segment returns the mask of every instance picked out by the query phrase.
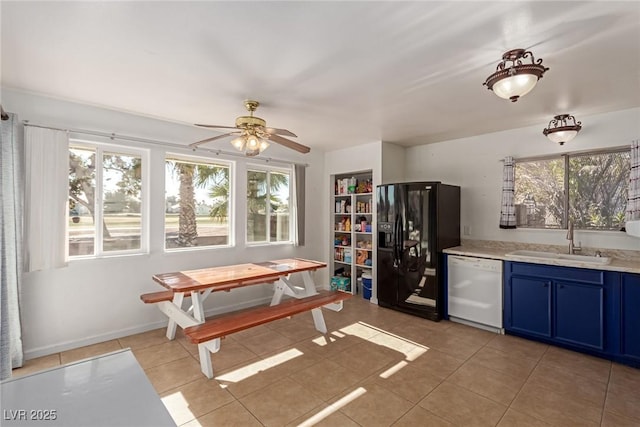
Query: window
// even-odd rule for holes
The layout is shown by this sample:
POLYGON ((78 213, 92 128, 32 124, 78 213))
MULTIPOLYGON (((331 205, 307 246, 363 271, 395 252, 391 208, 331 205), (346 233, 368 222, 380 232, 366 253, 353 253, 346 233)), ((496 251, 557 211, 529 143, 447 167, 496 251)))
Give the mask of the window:
POLYGON ((247 170, 247 242, 254 243, 291 242, 290 199, 290 172, 286 170, 261 170, 256 168, 247 170))
POLYGON ((572 222, 577 229, 620 230, 624 223, 630 165, 630 150, 626 149, 563 155, 551 158, 527 161, 517 161, 515 168, 515 202, 517 226, 535 228, 567 228, 567 220, 572 222))
POLYGON ((122 253, 138 253, 146 250, 145 234, 144 196, 146 192, 143 176, 144 155, 142 151, 137 151, 122 147, 102 145, 71 140, 69 152, 69 208, 68 235, 69 257, 110 255, 122 253))
POLYGON ((191 159, 174 156, 167 156, 165 164, 165 249, 173 249, 195 247, 205 247, 226 246, 231 244, 230 236, 231 216, 230 165, 225 163, 208 162, 202 159, 191 159))

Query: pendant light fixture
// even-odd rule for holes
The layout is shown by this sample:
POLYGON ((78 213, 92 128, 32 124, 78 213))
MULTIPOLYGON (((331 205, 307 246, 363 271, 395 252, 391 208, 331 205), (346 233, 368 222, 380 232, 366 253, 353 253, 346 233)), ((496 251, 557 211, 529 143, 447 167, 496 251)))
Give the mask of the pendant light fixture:
POLYGON ((576 122, 575 117, 568 114, 563 114, 557 115, 550 121, 548 127, 543 130, 543 134, 549 138, 553 142, 555 142, 561 145, 574 139, 575 137, 581 129, 581 122, 576 122))
POLYGON ((542 59, 535 60, 532 53, 523 49, 512 49, 503 54, 502 60, 498 65, 495 72, 486 79, 484 85, 498 96, 504 99, 509 99, 514 103, 522 96, 528 93, 534 88, 538 81, 549 68, 542 66, 542 59), (531 64, 524 64, 523 60, 530 58, 531 64))

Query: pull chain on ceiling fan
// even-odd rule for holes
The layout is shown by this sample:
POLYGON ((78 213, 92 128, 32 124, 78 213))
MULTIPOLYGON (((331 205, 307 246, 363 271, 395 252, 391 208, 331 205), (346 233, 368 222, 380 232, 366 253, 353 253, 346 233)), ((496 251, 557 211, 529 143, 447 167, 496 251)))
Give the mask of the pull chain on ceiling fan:
POLYGON ((227 126, 200 124, 196 124, 196 126, 218 129, 235 129, 225 134, 206 139, 190 144, 189 147, 196 148, 200 145, 220 139, 232 136, 237 136, 230 142, 237 150, 244 151, 247 156, 256 156, 270 146, 269 141, 273 142, 302 153, 306 153, 310 152, 310 148, 281 136, 298 137, 295 134, 285 129, 267 127, 265 119, 252 115, 259 105, 259 101, 249 100, 244 101, 245 108, 249 111, 249 116, 241 116, 235 119, 235 126, 227 126))

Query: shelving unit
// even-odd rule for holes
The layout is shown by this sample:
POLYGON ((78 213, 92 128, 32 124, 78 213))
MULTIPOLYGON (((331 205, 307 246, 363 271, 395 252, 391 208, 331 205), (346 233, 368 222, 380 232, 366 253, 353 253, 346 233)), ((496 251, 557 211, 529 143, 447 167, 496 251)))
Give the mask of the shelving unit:
POLYGON ((371 170, 332 176, 331 217, 330 223, 333 228, 331 236, 333 253, 331 257, 330 270, 333 282, 340 282, 346 291, 363 294, 363 290, 357 279, 361 277, 363 273, 368 273, 371 278, 375 277, 373 273, 375 241, 374 231, 375 217, 375 206, 373 178, 371 170), (333 277, 349 277, 348 286, 343 279, 337 280, 333 277))

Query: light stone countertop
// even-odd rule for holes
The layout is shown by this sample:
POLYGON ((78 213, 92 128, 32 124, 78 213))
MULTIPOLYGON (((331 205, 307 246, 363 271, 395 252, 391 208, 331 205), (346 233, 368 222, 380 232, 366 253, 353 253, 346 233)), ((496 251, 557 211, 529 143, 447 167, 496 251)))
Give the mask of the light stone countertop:
MULTIPOLYGON (((612 250, 603 250, 603 256, 611 258, 611 262, 607 264, 593 264, 574 260, 556 259, 546 259, 534 257, 512 256, 507 254, 516 250, 528 250, 559 253, 568 253, 567 247, 559 246, 493 241, 469 240, 462 242, 461 246, 444 249, 443 252, 447 254, 512 261, 561 266, 633 273, 640 273, 640 251, 612 250)), ((585 248, 581 254, 592 255, 594 251, 585 248)))

